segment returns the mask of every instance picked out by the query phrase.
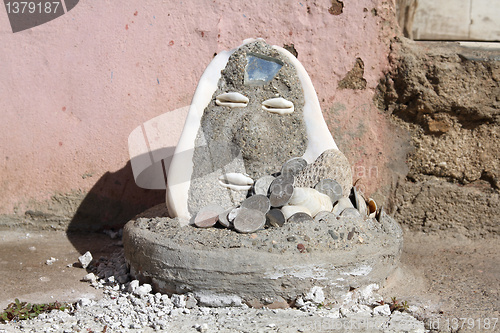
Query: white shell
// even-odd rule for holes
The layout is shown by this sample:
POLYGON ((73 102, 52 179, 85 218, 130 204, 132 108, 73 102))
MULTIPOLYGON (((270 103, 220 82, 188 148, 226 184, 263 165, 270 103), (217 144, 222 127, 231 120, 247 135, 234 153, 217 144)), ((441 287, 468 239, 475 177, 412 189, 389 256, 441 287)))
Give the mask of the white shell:
POLYGON ((311 216, 312 216, 310 211, 306 207, 302 206, 288 205, 286 205, 281 208, 281 212, 283 213, 285 220, 286 220, 293 215, 298 212, 302 212, 306 213, 311 216))
POLYGON ((376 214, 378 207, 374 199, 370 198, 369 198, 367 206, 368 206, 369 217, 372 218, 374 218, 376 214))
POLYGON ((275 98, 269 99, 263 102, 262 103, 262 108, 267 111, 272 113, 276 113, 281 115, 288 114, 292 113, 294 110, 294 104, 291 102, 281 97, 277 98, 275 98))
POLYGON ((339 199, 336 204, 333 208, 332 213, 337 216, 339 216, 342 212, 343 211, 348 208, 354 208, 349 198, 345 197, 343 197, 339 199))
POLYGON ((312 188, 295 187, 291 198, 290 199, 288 205, 295 206, 300 206, 305 207, 310 211, 312 218, 321 211, 331 211, 333 207, 332 201, 329 196, 322 193, 312 188))
POLYGON ((244 191, 250 189, 254 182, 250 177, 241 173, 227 173, 219 177, 219 184, 224 187, 234 190, 239 191, 244 191))
POLYGON ((366 202, 362 194, 355 188, 357 187, 353 187, 354 194, 356 207, 361 214, 361 216, 366 217, 364 216, 368 215, 368 211, 367 207, 366 202))
POLYGON ((216 104, 220 106, 237 107, 241 108, 247 106, 249 102, 249 99, 245 96, 240 93, 236 92, 227 92, 229 93, 224 93, 217 96, 216 99, 216 104))

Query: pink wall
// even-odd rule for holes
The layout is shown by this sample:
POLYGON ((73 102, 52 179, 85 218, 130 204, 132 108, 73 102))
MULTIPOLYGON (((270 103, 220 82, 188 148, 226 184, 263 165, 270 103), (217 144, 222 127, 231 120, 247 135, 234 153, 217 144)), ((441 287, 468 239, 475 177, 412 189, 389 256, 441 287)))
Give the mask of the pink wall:
POLYGON ((343 14, 330 15, 331 0, 265 1, 160 1, 144 0, 122 1, 82 1, 71 11, 55 20, 34 28, 13 34, 5 14, 0 14, 0 165, 0 214, 22 213, 36 201, 41 202, 55 194, 90 190, 106 172, 115 172, 125 166, 129 159, 127 139, 131 131, 144 122, 163 113, 189 104, 199 78, 215 52, 236 47, 247 37, 263 37, 268 43, 280 45, 293 43, 298 52, 298 58, 308 71, 315 86, 327 121, 337 143, 354 165, 379 168, 377 175, 365 180, 368 193, 386 182, 386 164, 391 158, 391 145, 394 141, 386 118, 375 109, 372 99, 379 80, 388 63, 389 40, 393 35, 393 1, 375 0, 344 1, 343 14), (353 66, 358 57, 363 60, 367 85, 365 90, 337 89, 338 83, 353 66))

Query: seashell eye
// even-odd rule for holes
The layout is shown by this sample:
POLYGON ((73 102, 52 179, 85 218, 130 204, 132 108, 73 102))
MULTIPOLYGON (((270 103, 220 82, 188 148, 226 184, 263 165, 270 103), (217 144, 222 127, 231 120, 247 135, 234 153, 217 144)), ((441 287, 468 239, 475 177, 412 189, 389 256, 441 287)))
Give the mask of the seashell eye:
POLYGON ((239 191, 245 191, 249 190, 254 182, 248 175, 240 173, 227 173, 219 177, 219 184, 224 187, 234 190, 239 191))
POLYGON ((216 104, 220 106, 227 106, 233 108, 237 107, 241 108, 247 106, 249 102, 249 99, 245 96, 240 93, 236 92, 227 92, 229 93, 224 93, 217 96, 216 99, 216 104))
POLYGON ((277 97, 279 98, 274 98, 266 100, 267 101, 262 102, 262 108, 267 111, 272 113, 276 113, 281 115, 288 114, 292 113, 294 110, 294 104, 291 102, 281 97, 277 97))

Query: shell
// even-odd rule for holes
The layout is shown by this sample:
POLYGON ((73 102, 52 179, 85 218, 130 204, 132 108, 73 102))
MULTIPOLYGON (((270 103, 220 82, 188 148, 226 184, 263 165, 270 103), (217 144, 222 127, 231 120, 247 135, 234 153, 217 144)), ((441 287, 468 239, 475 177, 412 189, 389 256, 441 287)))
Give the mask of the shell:
POLYGON ((216 98, 216 104, 220 106, 227 106, 233 108, 237 107, 240 108, 245 107, 249 104, 249 99, 245 96, 240 93, 236 92, 229 92, 218 95, 216 98))
POLYGON ((371 218, 375 217, 376 213, 378 208, 376 203, 374 199, 370 198, 369 198, 367 207, 368 205, 369 217, 371 218))
POLYGON ((363 217, 367 215, 368 215, 368 210, 366 202, 363 196, 360 191, 355 188, 357 187, 353 187, 352 189, 355 202, 355 206, 361 214, 363 217))
POLYGON ((298 212, 303 212, 308 214, 311 215, 311 213, 308 208, 307 208, 303 206, 296 206, 286 205, 281 208, 281 212, 283 213, 285 220, 286 220, 293 215, 298 212))
POLYGON ((219 177, 219 184, 224 187, 234 190, 239 191, 244 191, 250 189, 254 182, 250 177, 241 173, 227 173, 219 177))
POLYGON ((382 220, 386 218, 387 214, 385 211, 384 207, 382 206, 376 215, 376 219, 380 222, 382 222, 382 220))
POLYGON ((288 204, 294 206, 302 206, 307 208, 310 212, 312 217, 321 211, 331 211, 333 207, 330 197, 314 189, 310 188, 296 187, 290 199, 288 204))
POLYGON ((342 197, 342 198, 338 200, 336 204, 333 208, 332 213, 337 216, 339 216, 342 212, 343 211, 348 208, 354 208, 351 201, 347 198, 346 197, 342 197))
POLYGON ((291 102, 281 97, 277 97, 279 98, 274 98, 266 100, 262 103, 262 108, 267 111, 272 113, 276 113, 281 115, 288 114, 294 112, 294 104, 291 102))

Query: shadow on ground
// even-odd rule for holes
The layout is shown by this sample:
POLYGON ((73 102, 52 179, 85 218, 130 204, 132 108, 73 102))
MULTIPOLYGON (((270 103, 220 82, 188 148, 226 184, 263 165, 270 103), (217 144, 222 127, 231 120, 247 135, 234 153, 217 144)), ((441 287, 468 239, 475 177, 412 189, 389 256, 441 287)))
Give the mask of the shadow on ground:
POLYGON ((108 230, 117 231, 136 215, 151 207, 159 204, 165 202, 165 190, 149 190, 143 189, 137 186, 134 180, 130 160, 124 167, 115 172, 107 172, 100 178, 88 193, 83 200, 72 218, 67 230, 67 237, 80 253, 84 253, 88 249, 79 240, 82 233, 108 230))

